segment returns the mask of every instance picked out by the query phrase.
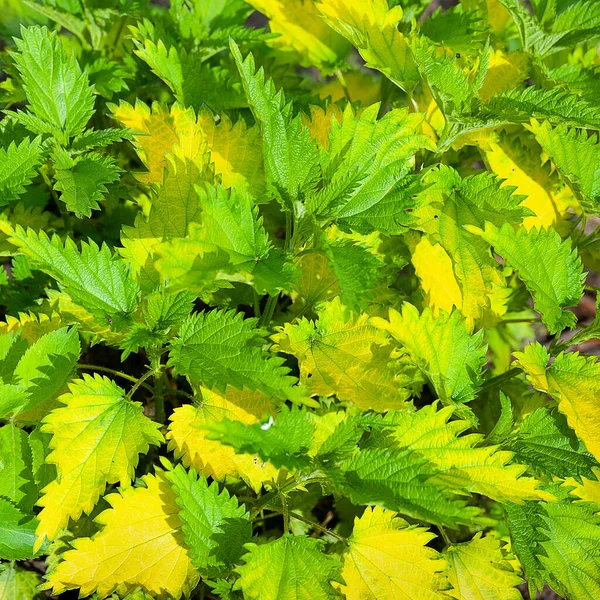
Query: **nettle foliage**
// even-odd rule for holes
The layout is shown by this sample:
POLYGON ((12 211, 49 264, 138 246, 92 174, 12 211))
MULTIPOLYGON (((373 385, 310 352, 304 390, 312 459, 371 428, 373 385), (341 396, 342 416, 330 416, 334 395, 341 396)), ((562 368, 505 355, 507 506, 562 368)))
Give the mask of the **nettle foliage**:
POLYGON ((573 307, 592 298, 600 259, 600 60, 600 3, 588 0, 467 0, 445 11, 429 9, 425 0, 172 0, 170 4, 127 0, 0 0, 0 29, 3 33, 0 138, 0 300, 4 315, 0 335, 0 600, 29 600, 54 595, 136 600, 194 598, 265 600, 517 600, 524 580, 533 594, 546 584, 570 600, 600 599, 600 362, 579 351, 600 334, 600 319, 579 324, 573 307))

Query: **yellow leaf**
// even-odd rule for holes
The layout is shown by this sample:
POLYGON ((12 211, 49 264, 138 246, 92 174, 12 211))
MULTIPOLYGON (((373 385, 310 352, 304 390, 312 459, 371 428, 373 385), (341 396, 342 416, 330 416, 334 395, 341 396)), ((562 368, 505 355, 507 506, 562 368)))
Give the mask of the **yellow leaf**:
POLYGON ((441 593, 446 586, 442 573, 446 564, 439 554, 427 545, 435 536, 424 528, 412 526, 392 512, 380 507, 367 507, 361 517, 355 519, 353 532, 348 541, 348 549, 344 555, 344 561, 342 573, 346 586, 340 586, 347 600, 441 600, 446 596, 441 593))
POLYGON ((82 512, 90 513, 107 485, 119 482, 122 487, 128 487, 131 483, 140 453, 147 453, 150 444, 159 445, 163 439, 158 426, 144 415, 141 404, 127 399, 123 390, 106 377, 84 375, 82 379, 69 383, 70 392, 57 399, 66 406, 53 410, 43 421, 42 431, 53 435, 49 445, 52 450, 46 461, 57 466, 57 478, 43 490, 44 494, 38 502, 43 508, 38 517, 36 549, 41 546, 45 538, 53 540, 61 528, 67 526, 69 518, 78 519, 82 512))
POLYGON ((19 332, 22 338, 31 344, 47 333, 61 328, 64 324, 63 320, 59 314, 54 312, 49 316, 45 314, 35 314, 31 313, 20 313, 18 318, 8 315, 6 317, 6 322, 0 322, 0 335, 19 332))
POLYGON ((493 172, 505 181, 504 185, 509 185, 517 188, 515 193, 527 196, 522 205, 535 212, 535 216, 527 217, 523 220, 523 225, 528 229, 535 227, 547 228, 555 224, 566 207, 559 193, 555 191, 556 183, 546 169, 542 168, 540 156, 525 148, 516 143, 511 143, 500 137, 497 142, 489 142, 489 149, 484 151, 486 161, 493 172))
POLYGON ((310 117, 303 113, 301 115, 303 125, 307 127, 311 138, 316 140, 318 145, 325 149, 329 149, 329 138, 334 118, 340 125, 343 117, 342 110, 335 104, 331 103, 327 103, 325 110, 318 106, 310 105, 310 117))
POLYGON ((162 182, 166 159, 165 154, 172 154, 174 146, 180 147, 181 156, 202 163, 202 157, 207 149, 206 141, 201 130, 197 125, 196 116, 193 109, 174 104, 170 110, 155 102, 151 108, 139 100, 135 103, 135 107, 123 101, 119 105, 112 107, 112 114, 113 118, 132 130, 143 134, 134 136, 134 141, 137 153, 148 172, 137 174, 138 179, 145 183, 162 182))
POLYGON ((414 450, 436 467, 439 473, 435 478, 441 484, 459 492, 464 489, 488 496, 500 502, 510 502, 521 503, 525 500, 554 500, 552 495, 537 489, 538 483, 534 478, 522 476, 526 469, 526 465, 508 464, 514 453, 500 450, 495 446, 480 446, 483 436, 479 434, 459 435, 470 427, 469 422, 462 420, 449 420, 454 410, 452 406, 437 410, 437 405, 430 405, 413 412, 398 412, 387 418, 395 425, 391 434, 399 447, 414 450))
POLYGON ((537 343, 528 345, 523 352, 515 353, 517 363, 525 372, 529 381, 535 388, 552 396, 558 403, 559 410, 566 416, 569 425, 584 443, 587 449, 596 459, 600 461, 600 404, 598 400, 600 396, 600 364, 594 356, 584 356, 577 353, 561 354, 550 364, 550 355, 544 347, 537 343))
POLYGON ((386 333, 370 325, 368 315, 353 316, 337 297, 331 302, 322 304, 317 312, 319 319, 315 322, 302 319, 295 324, 287 324, 272 338, 279 346, 278 350, 296 356, 300 364, 301 384, 307 387, 311 395, 336 396, 339 400, 353 403, 363 410, 371 409, 381 411, 402 407, 410 392, 403 386, 408 384, 406 373, 403 380, 399 373, 401 366, 393 360, 392 354, 394 350, 386 333))
POLYGON ((314 66, 329 73, 348 53, 349 46, 345 39, 324 23, 312 0, 245 0, 253 7, 268 17, 271 32, 280 35, 267 43, 271 46, 283 50, 292 50, 297 53, 300 65, 307 67, 314 66))
POLYGON ((206 110, 199 113, 198 120, 198 126, 207 144, 211 162, 214 164, 215 174, 220 175, 222 183, 225 188, 235 187, 239 189, 248 190, 255 198, 259 198, 265 190, 265 181, 263 164, 262 145, 258 125, 248 128, 243 120, 233 123, 226 115, 222 115, 218 125, 214 116, 210 111, 206 110))
POLYGON ((120 494, 110 494, 105 498, 112 507, 101 513, 95 520, 105 527, 92 538, 81 538, 74 541, 74 550, 67 551, 55 571, 48 576, 48 587, 53 589, 53 594, 60 594, 67 590, 80 588, 81 597, 97 592, 101 599, 115 591, 122 596, 132 592, 140 586, 157 600, 178 599, 183 594, 188 595, 196 585, 199 579, 184 545, 178 506, 175 495, 162 472, 158 472, 156 476, 148 475, 143 477, 146 488, 128 488, 120 494))
POLYGON ((225 394, 201 388, 203 401, 201 406, 185 405, 175 409, 172 415, 168 433, 169 447, 183 462, 187 466, 193 466, 195 470, 220 481, 224 480, 226 476, 240 477, 257 493, 262 487, 263 483, 277 479, 279 471, 269 463, 265 463, 256 457, 248 454, 236 454, 232 447, 224 445, 217 441, 206 439, 202 426, 208 420, 221 420, 226 418, 248 424, 252 424, 261 420, 265 415, 273 412, 275 407, 272 401, 260 392, 240 391, 228 386, 225 394))
POLYGON ((440 309, 449 313, 455 305, 460 311, 462 307, 462 294, 454 274, 452 260, 441 245, 437 244, 432 245, 424 235, 412 250, 412 262, 416 273, 426 294, 427 301, 436 317, 440 309))
POLYGON ((348 39, 358 50, 366 62, 366 66, 378 70, 401 88, 410 92, 420 80, 416 64, 406 38, 398 29, 398 23, 402 20, 403 10, 399 5, 390 9, 386 0, 322 0, 317 6, 327 23, 336 31, 348 39))
POLYGON ((527 54, 523 52, 517 52, 505 53, 500 50, 495 50, 491 49, 488 63, 488 67, 482 87, 480 91, 480 97, 485 103, 494 95, 517 86, 528 76, 529 66, 529 59, 527 54))
POLYGON ((479 532, 471 541, 450 546, 445 553, 450 567, 448 577, 454 589, 449 593, 458 600, 521 600, 522 596, 519 590, 515 587, 524 581, 514 571, 511 565, 502 553, 500 540, 490 536, 482 537, 479 532))
POLYGON ((566 478, 563 485, 574 487, 569 493, 582 501, 592 503, 600 506, 600 468, 596 467, 592 467, 592 471, 596 477, 596 480, 581 476, 581 483, 572 477, 566 478))
POLYGON ((381 77, 374 77, 373 72, 360 70, 353 70, 343 74, 343 78, 341 77, 332 78, 327 81, 316 86, 315 89, 322 100, 330 97, 333 103, 343 99, 347 99, 353 103, 360 103, 364 108, 380 101, 381 97, 381 89, 382 81, 381 77))

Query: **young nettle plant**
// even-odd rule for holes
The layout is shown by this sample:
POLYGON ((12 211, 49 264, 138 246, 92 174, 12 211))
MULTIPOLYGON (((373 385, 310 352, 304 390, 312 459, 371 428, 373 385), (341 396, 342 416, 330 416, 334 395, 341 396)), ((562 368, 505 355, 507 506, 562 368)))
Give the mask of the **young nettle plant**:
POLYGON ((594 0, 466 0, 444 11, 425 0, 174 0, 170 3, 0 0, 0 31, 3 35, 0 137, 0 305, 0 600, 64 597, 177 600, 182 597, 259 600, 518 600, 527 586, 532 596, 546 584, 568 600, 600 599, 600 364, 597 360, 600 319, 592 311, 600 261, 600 53, 600 4, 594 0))

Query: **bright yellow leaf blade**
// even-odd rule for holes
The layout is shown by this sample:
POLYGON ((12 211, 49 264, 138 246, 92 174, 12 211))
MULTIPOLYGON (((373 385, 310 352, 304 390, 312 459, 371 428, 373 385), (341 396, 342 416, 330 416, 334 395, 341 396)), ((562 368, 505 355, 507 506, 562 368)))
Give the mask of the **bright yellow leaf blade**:
POLYGON ((596 459, 600 460, 600 396, 600 364, 594 356, 583 356, 578 353, 560 354, 551 365, 549 352, 539 343, 528 345, 523 352, 514 353, 518 364, 526 374, 529 381, 535 388, 552 396, 558 403, 559 410, 566 416, 569 425, 584 443, 587 449, 596 459))
POLYGON ((359 51, 367 66, 378 70, 404 90, 411 92, 419 81, 419 76, 415 61, 406 38, 398 29, 398 25, 404 13, 400 5, 390 9, 386 0, 322 0, 317 6, 327 23, 336 31, 348 39, 359 51))
POLYGON ((298 55, 299 63, 305 67, 315 66, 326 73, 330 72, 348 54, 349 46, 345 39, 329 27, 320 17, 319 12, 312 0, 245 0, 253 7, 268 17, 271 32, 279 34, 277 38, 269 41, 269 45, 284 51, 295 51, 298 55))
POLYGON ((257 493, 262 488, 263 483, 277 479, 279 471, 274 467, 249 454, 236 454, 232 447, 224 445, 217 441, 207 439, 202 425, 208 420, 221 420, 226 419, 237 420, 247 424, 257 423, 267 414, 274 412, 275 407, 272 401, 260 392, 240 391, 229 386, 224 394, 201 388, 203 401, 201 406, 184 405, 174 410, 168 432, 169 447, 183 462, 186 466, 193 466, 196 471, 221 481, 227 476, 240 477, 257 493))
POLYGON ((138 460, 138 455, 147 453, 150 445, 160 445, 163 439, 159 426, 144 415, 141 404, 127 399, 123 390, 113 382, 105 377, 84 375, 82 379, 69 383, 70 393, 65 394, 58 399, 65 406, 53 410, 44 420, 42 431, 52 434, 50 445, 52 451, 47 458, 47 462, 57 465, 57 478, 47 486, 38 504, 44 507, 38 516, 36 548, 40 548, 45 538, 53 540, 59 531, 67 525, 70 518, 77 519, 83 512, 90 513, 103 492, 107 484, 119 483, 124 488, 130 486, 138 460))
POLYGON ((140 586, 157 600, 178 599, 184 594, 188 595, 197 583, 199 578, 185 548, 176 498, 163 473, 148 475, 143 477, 146 488, 129 488, 120 494, 110 494, 106 498, 112 508, 101 513, 96 520, 105 527, 92 538, 81 538, 74 541, 75 549, 66 552, 55 570, 48 576, 48 587, 56 594, 79 587, 81 597, 97 592, 101 599, 115 591, 124 596, 140 586))
POLYGON ((527 467, 520 464, 509 464, 514 454, 510 452, 498 450, 496 446, 480 446, 483 435, 477 434, 460 435, 471 425, 463 420, 449 420, 453 412, 453 407, 444 407, 437 411, 437 403, 422 408, 414 412, 398 412, 391 414, 386 418, 395 425, 391 434, 399 447, 414 450, 436 467, 439 473, 435 478, 440 484, 459 492, 466 490, 488 496, 500 502, 508 502, 521 503, 526 500, 553 500, 554 496, 536 488, 539 484, 536 479, 522 476, 527 467))
POLYGON ((501 542, 492 536, 482 537, 478 533, 471 541, 451 546, 445 552, 449 566, 448 577, 454 589, 449 594, 458 600, 521 600, 522 596, 519 590, 515 587, 524 581, 513 571, 511 564, 505 558, 501 549, 501 542))
POLYGON ((582 501, 592 503, 600 506, 600 468, 596 467, 592 467, 592 470, 596 478, 595 480, 582 476, 581 477, 581 483, 572 477, 566 478, 564 485, 574 488, 569 493, 582 501))
POLYGON ((367 507, 361 517, 355 520, 353 533, 348 541, 348 549, 344 555, 344 564, 342 572, 346 585, 341 588, 347 600, 441 600, 446 596, 441 591, 447 587, 441 573, 447 565, 436 551, 425 545, 436 536, 423 528, 411 526, 393 512, 379 507, 367 507))
POLYGON ((434 316, 438 315, 440 309, 449 313, 454 306, 462 310, 462 294, 453 270, 453 264, 451 258, 440 244, 431 244, 427 237, 423 236, 412 250, 412 262, 417 276, 420 280, 429 305, 432 309, 434 316))
POLYGON ((382 411, 403 407, 410 393, 408 389, 408 377, 396 370, 392 360, 394 349, 386 333, 370 325, 368 315, 354 316, 336 297, 332 302, 322 303, 317 313, 319 317, 315 323, 302 318, 295 324, 286 324, 273 338, 282 352, 296 356, 300 362, 301 383, 306 386, 311 395, 331 396, 335 394, 339 400, 352 403, 364 410, 372 409, 382 411))

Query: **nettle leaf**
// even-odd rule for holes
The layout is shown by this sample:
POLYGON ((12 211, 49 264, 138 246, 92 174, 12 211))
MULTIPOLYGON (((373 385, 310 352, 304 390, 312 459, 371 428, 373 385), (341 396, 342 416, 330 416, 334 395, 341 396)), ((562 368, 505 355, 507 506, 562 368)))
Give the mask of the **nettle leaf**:
POLYGON ((476 600, 487 597, 502 600, 521 600, 522 596, 516 586, 522 583, 522 579, 514 571, 511 565, 502 552, 500 540, 490 536, 482 537, 480 533, 468 542, 449 546, 445 552, 449 565, 448 578, 454 589, 448 593, 458 600, 476 600))
POLYGON ((373 409, 382 411, 403 406, 409 394, 409 375, 403 375, 402 364, 396 363, 393 357, 394 348, 385 332, 370 325, 366 314, 355 316, 342 305, 338 298, 331 302, 321 304, 318 311, 318 320, 312 321, 302 318, 295 324, 287 324, 273 337, 279 351, 294 355, 299 361, 301 382, 311 394, 326 396, 336 395, 339 400, 354 403, 362 409, 373 409))
POLYGON ((389 436, 392 441, 389 447, 414 450, 438 469, 438 474, 431 479, 455 491, 467 490, 488 496, 500 502, 515 502, 520 503, 526 500, 542 499, 553 500, 552 496, 537 488, 539 484, 534 478, 523 476, 527 467, 520 464, 511 464, 512 453, 500 450, 493 446, 482 446, 483 436, 479 434, 460 435, 471 426, 468 422, 461 420, 449 420, 453 411, 453 407, 445 407, 437 411, 435 405, 430 405, 413 412, 390 411, 384 420, 384 425, 391 424, 389 436))
POLYGON ((179 599, 183 594, 188 595, 198 582, 198 575, 185 548, 176 494, 170 487, 164 473, 159 471, 157 475, 145 475, 142 480, 146 487, 128 488, 122 492, 108 495, 106 499, 111 507, 100 514, 96 520, 104 528, 92 538, 78 538, 73 549, 62 554, 60 562, 49 576, 45 587, 57 595, 67 590, 80 588, 82 595, 89 595, 96 591, 100 597, 105 597, 114 591, 121 596, 133 592, 140 586, 152 596, 158 598, 168 596, 179 599))
POLYGON ((329 473, 339 488, 356 504, 382 505, 389 509, 414 518, 439 525, 455 528, 460 524, 472 524, 478 520, 481 510, 475 506, 467 507, 465 501, 454 496, 444 487, 431 481, 436 471, 435 466, 431 464, 416 451, 381 448, 361 450, 341 465, 342 473, 338 470, 329 473))
POLYGON ((517 364, 525 373, 529 381, 536 389, 549 394, 558 402, 558 408, 566 417, 569 425, 583 442, 588 450, 596 459, 600 461, 600 433, 597 426, 598 403, 597 397, 600 386, 600 365, 593 356, 586 357, 578 353, 560 354, 550 365, 550 355, 546 349, 538 343, 527 345, 524 351, 515 353, 517 364))
POLYGON ((421 149, 432 149, 430 139, 419 131, 422 121, 422 117, 402 109, 391 110, 378 120, 379 105, 375 104, 356 114, 349 103, 340 123, 333 119, 330 135, 328 151, 320 161, 325 180, 323 188, 308 197, 307 210, 321 220, 331 220, 365 231, 378 230, 387 234, 398 234, 412 222, 410 212, 416 207, 415 182, 410 176, 414 169, 414 155, 421 149))
POLYGON ((323 0, 317 6, 328 24, 336 31, 347 39, 357 48, 368 67, 378 70, 406 92, 410 94, 419 81, 418 70, 406 36, 397 28, 403 16, 402 6, 395 6, 390 9, 387 0, 377 0, 367 3, 360 0, 323 0))
POLYGON ((176 500, 181 508, 179 515, 183 523, 184 538, 192 561, 202 577, 213 578, 226 575, 245 553, 244 545, 250 541, 252 536, 252 528, 248 514, 243 506, 239 506, 236 498, 230 496, 227 490, 220 491, 216 481, 209 484, 203 475, 198 476, 192 468, 188 473, 180 464, 166 475, 176 494, 176 500))
POLYGON ((53 435, 49 445, 52 450, 46 460, 57 466, 57 478, 44 489, 44 494, 37 503, 45 508, 39 514, 40 522, 36 532, 39 537, 36 543, 37 549, 45 538, 53 540, 61 528, 66 526, 70 518, 77 519, 84 512, 89 514, 108 484, 119 482, 124 489, 131 484, 139 453, 146 453, 151 445, 160 445, 163 440, 158 425, 145 416, 139 403, 132 402, 121 388, 105 377, 84 375, 82 379, 72 382, 69 386, 69 392, 58 399, 65 406, 53 410, 44 420, 42 431, 53 435))
POLYGON ((283 366, 283 359, 262 350, 260 346, 263 342, 263 332, 255 327, 256 319, 244 319, 242 315, 229 311, 216 310, 192 315, 181 325, 179 337, 172 341, 169 363, 179 373, 187 376, 195 383, 201 383, 210 388, 214 386, 224 391, 227 384, 242 390, 244 387, 286 400, 302 398, 302 390, 294 385, 296 380, 288 374, 289 370, 283 366))
POLYGON ((341 597, 332 586, 332 582, 340 582, 339 563, 336 559, 323 553, 324 541, 305 537, 295 537, 287 533, 275 541, 260 545, 246 544, 248 552, 243 558, 245 564, 237 568, 240 577, 235 587, 242 590, 244 597, 253 600, 328 600, 341 597))
POLYGON ((374 600, 399 597, 403 595, 430 600, 440 600, 445 597, 443 591, 448 586, 442 573, 446 566, 440 554, 426 545, 436 536, 423 528, 411 526, 393 512, 379 507, 367 507, 361 517, 355 519, 353 531, 348 541, 348 549, 343 556, 344 563, 342 574, 345 584, 341 588, 347 600, 374 600))
POLYGON ((39 575, 33 571, 27 570, 19 567, 14 563, 5 563, 0 565, 0 597, 5 598, 9 598, 12 600, 35 600, 43 597, 37 591, 37 587, 41 582, 39 575))
POLYGON ((119 179, 121 171, 112 157, 95 153, 90 153, 72 158, 65 152, 57 152, 54 156, 55 178, 54 188, 62 193, 60 198, 66 205, 67 209, 75 213, 77 217, 90 217, 93 211, 100 208, 98 203, 104 199, 108 192, 106 185, 113 183, 119 179))
POLYGON ((0 481, 0 496, 8 500, 26 514, 31 514, 35 497, 35 486, 33 481, 32 460, 27 441, 28 437, 26 432, 12 423, 9 423, 0 427, 0 454, 1 458, 0 481))
POLYGON ((264 162, 267 181, 275 190, 285 206, 289 208, 294 201, 300 199, 314 187, 318 173, 316 144, 311 140, 308 129, 303 126, 300 115, 292 117, 292 104, 286 104, 282 89, 277 93, 273 79, 266 79, 262 68, 256 71, 253 55, 249 53, 244 61, 237 45, 231 40, 231 49, 240 74, 249 105, 262 133, 264 162))
POLYGON ((42 162, 44 152, 41 141, 41 136, 33 139, 26 138, 17 145, 14 141, 5 148, 0 148, 0 205, 4 205, 11 201, 18 199, 25 192, 26 188, 37 174, 37 170, 42 162))
POLYGON ((52 133, 64 142, 70 137, 80 134, 94 111, 94 95, 87 76, 81 69, 73 53, 68 57, 61 40, 55 31, 50 33, 46 27, 35 26, 21 29, 21 39, 15 39, 18 52, 13 52, 12 56, 19 70, 31 112, 20 115, 24 125, 36 133, 52 133))
POLYGON ((255 454, 268 461, 277 468, 300 469, 307 468, 310 464, 310 458, 308 452, 312 445, 315 426, 311 414, 294 406, 290 411, 284 407, 281 411, 270 417, 266 422, 249 425, 236 421, 227 420, 219 421, 208 421, 204 426, 208 433, 207 438, 212 439, 233 447, 237 453, 255 454))
POLYGON ((26 231, 18 225, 17 228, 10 231, 10 241, 29 257, 35 267, 47 273, 58 280, 73 300, 98 317, 103 318, 117 327, 127 321, 132 313, 137 309, 139 292, 138 284, 131 278, 124 262, 114 255, 105 243, 99 248, 94 241, 82 242, 80 251, 71 239, 65 240, 64 244, 56 234, 51 239, 42 231, 37 233, 30 229, 26 231))
POLYGON ((593 476, 593 468, 598 468, 598 463, 587 450, 583 442, 577 438, 573 431, 568 426, 566 417, 559 413, 545 408, 539 408, 525 417, 519 427, 516 438, 510 445, 510 449, 515 452, 515 458, 520 462, 527 464, 548 477, 555 476, 563 478, 570 477, 578 477, 582 475, 593 476))
POLYGON ((569 129, 565 124, 552 128, 548 122, 539 123, 534 120, 530 126, 538 142, 548 157, 575 190, 580 191, 585 201, 583 206, 595 215, 600 211, 600 148, 597 135, 589 135, 585 132, 569 129))
POLYGON ((191 466, 199 473, 222 482, 227 477, 239 477, 258 493, 263 488, 263 483, 278 479, 278 470, 269 463, 262 461, 253 455, 236 453, 234 448, 207 438, 206 423, 228 419, 247 424, 253 424, 262 421, 265 416, 274 413, 276 409, 276 403, 260 392, 239 391, 232 387, 227 387, 225 393, 201 388, 202 406, 196 407, 188 404, 175 409, 171 417, 167 435, 169 449, 187 466, 191 466))
POLYGON ((431 310, 427 308, 420 315, 415 306, 405 302, 402 307, 402 313, 390 308, 388 321, 378 317, 371 319, 371 323, 378 328, 389 331, 391 335, 403 344, 411 357, 431 382, 440 399, 445 403, 457 405, 468 402, 474 398, 483 381, 482 373, 486 360, 486 346, 483 342, 483 331, 470 335, 458 312, 444 313, 435 318, 431 310))
POLYGON ((500 229, 488 223, 483 231, 478 232, 510 266, 514 268, 533 296, 534 306, 540 313, 550 333, 558 333, 566 327, 574 327, 576 323, 576 315, 564 309, 578 303, 582 295, 585 278, 581 261, 576 250, 572 248, 570 240, 563 241, 556 230, 533 229, 529 231, 520 228, 517 232, 507 223, 500 229))
MULTIPOLYGON (((0 558, 8 560, 22 560, 31 558, 35 556, 34 548, 35 532, 37 521, 33 516, 25 514, 9 501, 0 496, 0 558)), ((0 583, 0 593, 2 588, 0 583)))

